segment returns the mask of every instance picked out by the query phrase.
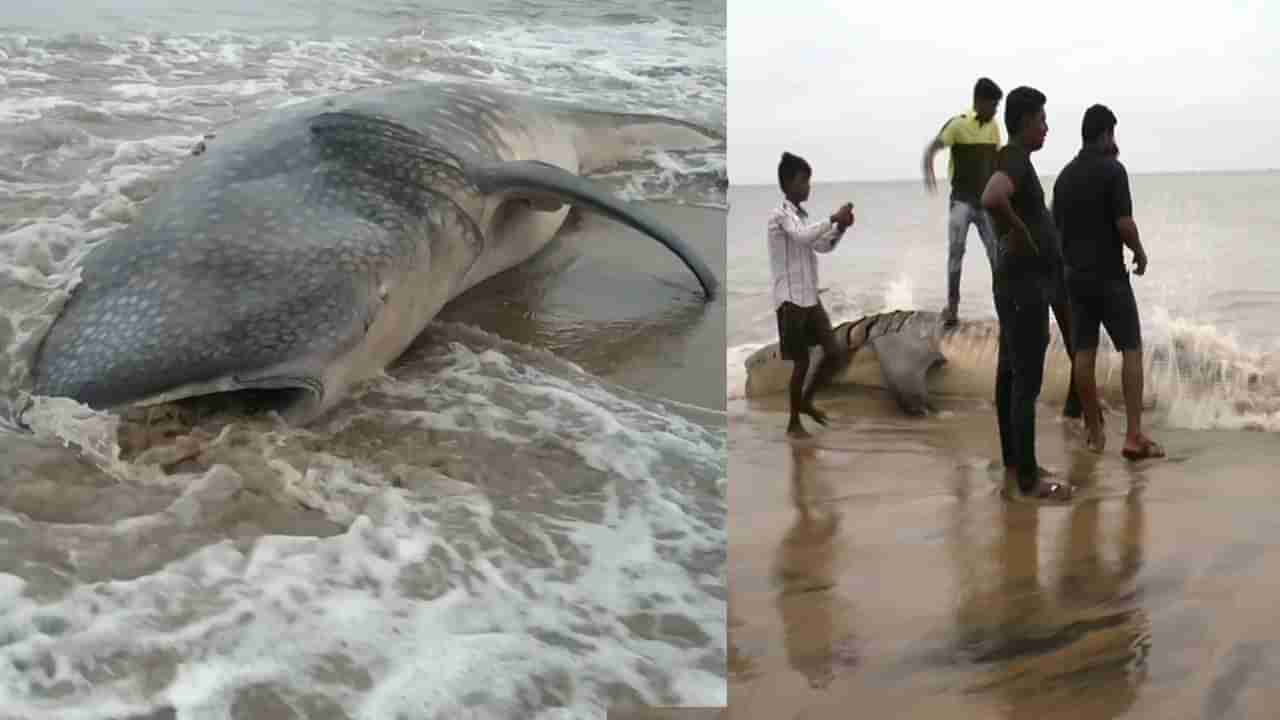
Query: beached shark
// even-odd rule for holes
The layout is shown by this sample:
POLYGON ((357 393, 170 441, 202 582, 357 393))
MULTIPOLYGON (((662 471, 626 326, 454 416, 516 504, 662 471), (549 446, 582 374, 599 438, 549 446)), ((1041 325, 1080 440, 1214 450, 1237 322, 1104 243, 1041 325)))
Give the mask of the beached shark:
POLYGON ((579 174, 606 167, 650 147, 716 147, 725 141, 721 133, 664 117, 603 112, 515 95, 479 85, 407 83, 292 104, 226 127, 143 206, 140 219, 94 248, 83 263, 82 280, 43 341, 34 364, 34 394, 72 398, 97 409, 112 409, 236 391, 284 391, 280 412, 293 422, 309 423, 338 403, 355 383, 376 376, 401 355, 445 304, 479 283, 533 257, 553 240, 572 206, 605 214, 659 240, 689 267, 709 301, 719 289, 715 275, 689 246, 643 208, 621 201, 579 174))

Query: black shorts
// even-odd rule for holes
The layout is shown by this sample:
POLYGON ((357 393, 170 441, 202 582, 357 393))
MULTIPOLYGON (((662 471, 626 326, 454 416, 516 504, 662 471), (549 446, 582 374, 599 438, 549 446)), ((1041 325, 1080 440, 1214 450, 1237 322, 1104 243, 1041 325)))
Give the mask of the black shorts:
POLYGON ((1067 288, 1065 276, 1065 272, 1060 269, 1055 273, 1056 280, 1053 284, 1053 288, 1048 297, 1048 302, 1052 307, 1063 303, 1069 304, 1070 298, 1067 288))
POLYGON ((1068 280, 1067 285, 1072 317, 1072 345, 1075 352, 1097 350, 1100 339, 1100 326, 1104 326, 1116 349, 1121 352, 1141 350, 1142 346, 1140 323, 1136 300, 1129 280, 1127 276, 1122 278, 1099 280, 1068 280))
POLYGON ((815 345, 825 345, 834 341, 833 329, 828 316, 821 303, 808 307, 802 307, 789 302, 783 302, 776 310, 778 324, 780 353, 783 360, 794 360, 798 356, 808 357, 809 348, 815 345))

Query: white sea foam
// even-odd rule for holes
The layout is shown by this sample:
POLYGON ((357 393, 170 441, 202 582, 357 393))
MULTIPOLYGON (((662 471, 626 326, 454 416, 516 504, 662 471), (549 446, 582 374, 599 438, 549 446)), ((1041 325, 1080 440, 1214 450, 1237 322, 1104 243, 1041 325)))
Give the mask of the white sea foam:
POLYGON ((77 102, 57 96, 36 96, 14 94, 0 99, 0 122, 13 123, 36 120, 44 116, 50 111, 56 108, 82 105, 77 102))
MULTIPOLYGON (((1166 308, 1158 306, 1143 321, 1144 347, 1144 397, 1162 424, 1186 429, 1262 430, 1280 433, 1280 368, 1276 365, 1274 353, 1243 346, 1237 337, 1214 326, 1174 316, 1166 308)), ((727 399, 743 399, 747 374, 743 361, 756 350, 776 340, 776 329, 763 323, 770 319, 761 317, 757 322, 761 341, 729 348, 726 355, 727 399)), ((891 310, 929 310, 913 306, 910 280, 902 278, 892 283, 882 306, 860 310, 854 307, 831 312, 833 323, 856 319, 862 315, 891 310)), ((968 352, 993 363, 996 357, 995 338, 985 336, 967 344, 968 352)), ((1118 357, 1114 363, 1100 357, 1099 386, 1118 386, 1120 369, 1118 357)), ((1113 353, 1104 330, 1102 353, 1113 353)), ((1055 333, 1052 352, 1061 352, 1055 333)))
MULTIPOLYGON (((352 717, 428 716, 551 717, 567 708, 577 717, 598 716, 619 685, 649 704, 716 705, 726 701, 718 668, 725 656, 723 577, 724 436, 666 412, 659 404, 631 399, 538 353, 461 326, 440 328, 451 341, 430 355, 431 383, 388 378, 371 385, 342 425, 381 422, 384 438, 428 433, 437 445, 479 442, 490 451, 465 462, 483 467, 485 456, 563 456, 564 477, 539 473, 486 489, 465 476, 468 493, 396 488, 365 456, 349 460, 305 448, 308 432, 254 433, 210 443, 214 466, 198 475, 173 478, 174 501, 157 513, 98 528, 63 528, 14 515, 3 518, 25 536, 79 550, 69 556, 71 577, 111 568, 108 554, 137 552, 163 537, 212 535, 247 488, 292 499, 347 526, 333 538, 268 536, 208 544, 181 539, 132 578, 77 584, 53 601, 23 601, 21 613, 9 613, 12 642, 0 648, 0 656, 17 665, 48 663, 57 670, 31 687, 0 676, 0 703, 16 710, 76 710, 65 717, 108 718, 112 705, 80 700, 128 702, 150 662, 168 682, 147 710, 169 703, 181 712, 220 712, 259 684, 291 703, 335 703, 352 717), (243 476, 265 472, 260 460, 245 466, 230 449, 247 440, 274 476, 274 488, 243 476), (131 667, 105 686, 94 680, 102 663, 131 667), (60 628, 54 637, 20 620, 37 615, 60 628), (60 701, 34 699, 60 682, 70 695, 60 701), (387 412, 385 404, 405 401, 421 408, 387 412), (532 506, 517 496, 521 491, 540 497, 532 506)), ((25 418, 38 431, 86 447, 86 456, 127 484, 157 487, 157 471, 121 462, 110 441, 112 420, 62 400, 46 400, 25 418)))
POLYGON ((745 388, 748 374, 744 362, 756 351, 770 343, 760 342, 740 345, 728 348, 726 352, 726 376, 727 400, 741 399, 745 397, 745 388))

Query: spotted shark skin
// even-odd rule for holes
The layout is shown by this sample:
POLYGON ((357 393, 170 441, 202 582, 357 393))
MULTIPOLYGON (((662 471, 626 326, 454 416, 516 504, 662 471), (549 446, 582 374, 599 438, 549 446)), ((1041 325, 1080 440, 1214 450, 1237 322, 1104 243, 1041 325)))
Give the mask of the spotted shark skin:
POLYGON ((299 399, 281 412, 288 419, 304 425, 334 407, 355 383, 377 375, 400 355, 446 303, 473 286, 532 257, 552 240, 573 205, 624 222, 664 244, 690 268, 709 301, 719 289, 714 273, 677 235, 641 208, 618 200, 579 175, 652 145, 695 147, 723 144, 723 136, 689 123, 646 115, 606 113, 508 94, 474 85, 409 83, 289 105, 224 128, 143 206, 139 220, 96 246, 83 261, 82 280, 37 350, 33 393, 74 399, 96 409, 113 409, 245 389, 296 389, 299 399))
MULTIPOLYGON (((941 317, 937 312, 908 311, 893 311, 868 316, 839 324, 833 329, 837 344, 845 354, 846 363, 858 362, 869 347, 874 353, 885 385, 904 412, 910 415, 924 415, 929 409, 928 375, 931 371, 945 364, 946 359, 940 350, 939 339, 942 332, 941 317)), ((776 342, 758 350, 745 360, 748 375, 744 394, 749 398, 785 392, 790 381, 792 363, 782 359, 776 342)), ((806 382, 806 388, 811 381, 824 351, 816 345, 811 350, 810 370, 806 382)))

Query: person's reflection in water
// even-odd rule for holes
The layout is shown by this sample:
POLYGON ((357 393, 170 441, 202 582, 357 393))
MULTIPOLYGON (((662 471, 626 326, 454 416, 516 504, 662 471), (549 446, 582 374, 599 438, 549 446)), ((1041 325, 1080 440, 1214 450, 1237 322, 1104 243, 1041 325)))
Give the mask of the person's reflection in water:
MULTIPOLYGON (((958 662, 967 691, 990 696, 1009 719, 1056 718, 1087 720, 1118 717, 1132 708, 1145 677, 1151 635, 1148 615, 1138 604, 1141 597, 1137 580, 1142 568, 1146 530, 1140 483, 1133 483, 1123 499, 1103 491, 1094 496, 1103 464, 1096 455, 1082 451, 1074 455, 1067 479, 1085 492, 1071 507, 1061 509, 999 500, 997 493, 975 494, 962 486, 976 481, 970 474, 958 474, 947 538, 959 593, 955 610, 954 647, 946 656, 958 662), (1041 554, 1046 545, 1052 545, 1051 554, 1041 554)), ((1114 485, 1129 482, 1124 477, 1109 481, 1114 485)))
MULTIPOLYGON (((1080 498, 1069 510, 1057 571, 1058 581, 1050 594, 1042 583, 1039 562, 1039 537, 1042 527, 1056 520, 1053 511, 1028 505, 1005 504, 996 558, 1002 569, 1000 615, 994 635, 977 660, 990 663, 997 679, 991 685, 1003 696, 1008 718, 1052 717, 1115 718, 1133 706, 1145 671, 1151 631, 1146 613, 1136 605, 1136 594, 1130 584, 1141 570, 1146 520, 1138 489, 1129 491, 1117 540, 1119 563, 1104 562, 1101 538, 1102 511, 1106 498, 1080 498)), ((1071 470, 1071 480, 1085 490, 1097 482, 1092 466, 1098 461, 1080 452, 1071 470)))
POLYGON ((1045 593, 1039 574, 1040 515, 1037 508, 1028 505, 1005 502, 999 511, 1001 533, 992 550, 999 579, 997 585, 995 631, 990 643, 986 645, 980 659, 987 660, 1014 658, 1025 650, 1022 645, 1029 628, 1045 615, 1045 593))
POLYGON ((816 449, 802 444, 792 444, 791 483, 792 497, 797 513, 795 523, 785 535, 778 551, 775 576, 780 586, 778 605, 789 665, 806 677, 811 688, 824 689, 829 686, 838 668, 856 664, 851 643, 851 633, 844 631, 850 619, 851 609, 841 602, 833 575, 838 548, 839 513, 824 504, 820 485, 816 449))
MULTIPOLYGON (((1065 617, 1092 628, 1091 635, 1106 639, 1105 646, 1098 647, 1096 641, 1088 664, 1098 670, 1096 684, 1089 691, 1100 698, 1110 698, 1116 712, 1126 709, 1136 700, 1138 687, 1146 678, 1151 632, 1149 614, 1138 603, 1139 596, 1137 579, 1143 565, 1146 522, 1141 483, 1130 482, 1118 519, 1120 524, 1112 537, 1115 560, 1107 563, 1100 550, 1104 504, 1113 508, 1117 500, 1091 499, 1078 503, 1070 512, 1059 573, 1058 597, 1065 617)), ((1072 474, 1080 475, 1080 466, 1096 466, 1099 458, 1091 453, 1079 452, 1072 474)))
MULTIPOLYGON (((1059 597, 1064 604, 1078 607, 1102 604, 1112 604, 1127 594, 1125 586, 1135 578, 1141 567, 1143 554, 1142 541, 1145 534, 1145 518, 1140 486, 1135 484, 1130 486, 1124 502, 1124 510, 1116 539, 1118 562, 1113 568, 1108 569, 1099 550, 1103 499, 1085 499, 1071 508, 1061 563, 1061 580, 1059 584, 1059 597)), ((1083 482, 1091 485, 1097 483, 1094 470, 1098 463, 1098 457, 1077 453, 1072 469, 1072 476, 1086 478, 1083 482)))

